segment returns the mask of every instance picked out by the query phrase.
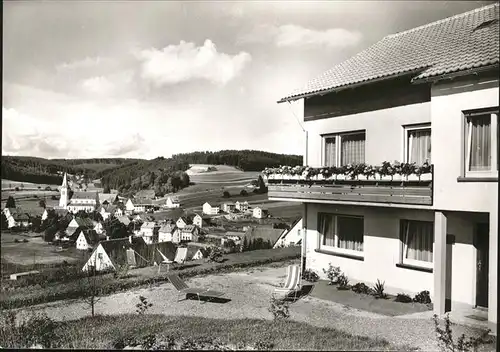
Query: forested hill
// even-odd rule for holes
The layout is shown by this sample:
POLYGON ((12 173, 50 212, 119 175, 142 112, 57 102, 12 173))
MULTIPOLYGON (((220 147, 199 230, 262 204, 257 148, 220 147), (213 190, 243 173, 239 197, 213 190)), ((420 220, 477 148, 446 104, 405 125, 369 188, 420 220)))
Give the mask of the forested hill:
POLYGON ((70 174, 84 175, 89 179, 94 179, 97 172, 101 170, 110 169, 126 164, 135 162, 137 159, 112 158, 106 159, 47 159, 34 157, 18 156, 2 156, 1 165, 1 178, 15 181, 52 184, 62 184, 62 176, 57 173, 66 172, 70 174))
POLYGON ((296 155, 279 154, 254 150, 221 150, 223 151, 211 152, 196 152, 172 155, 172 159, 179 161, 186 162, 190 164, 222 164, 234 166, 246 171, 261 171, 267 167, 277 167, 281 165, 289 165, 293 166, 298 165, 302 165, 302 156, 296 155))

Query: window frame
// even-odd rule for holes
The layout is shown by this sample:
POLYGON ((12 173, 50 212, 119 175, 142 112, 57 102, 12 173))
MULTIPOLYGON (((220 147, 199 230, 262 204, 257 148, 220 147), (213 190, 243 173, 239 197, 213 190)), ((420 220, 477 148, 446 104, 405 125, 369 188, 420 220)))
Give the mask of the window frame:
POLYGON ((329 252, 347 255, 358 257, 364 257, 364 239, 365 235, 364 231, 365 227, 364 220, 364 216, 360 215, 341 214, 324 212, 318 212, 318 226, 319 224, 319 220, 322 215, 332 216, 334 219, 334 225, 335 229, 334 234, 334 246, 330 246, 322 243, 325 241, 325 235, 318 230, 319 237, 319 241, 318 250, 324 250, 329 252), (363 249, 361 251, 342 248, 338 246, 339 239, 338 232, 338 217, 345 217, 361 219, 363 222, 363 232, 362 236, 363 242, 362 241, 363 249))
POLYGON ((434 225, 433 221, 422 220, 408 219, 400 219, 399 230, 399 248, 400 246, 399 253, 399 263, 404 265, 408 265, 416 267, 429 269, 433 269, 434 265, 435 242, 434 225), (409 259, 405 258, 405 254, 407 247, 403 240, 403 236, 402 232, 403 226, 403 221, 412 222, 416 223, 423 222, 432 224, 433 231, 432 240, 432 261, 430 262, 419 260, 413 259, 409 259))
POLYGON ((462 160, 464 166, 462 170, 464 176, 471 178, 479 178, 498 177, 498 165, 499 163, 497 150, 498 146, 499 130, 498 132, 499 107, 490 107, 492 108, 487 108, 468 110, 462 111, 463 121, 463 141, 462 146, 464 154, 462 160), (476 116, 482 116, 490 114, 490 131, 491 161, 491 165, 489 170, 479 170, 469 171, 470 166, 471 148, 472 139, 471 134, 472 129, 469 128, 469 118, 476 116))
POLYGON ((362 130, 357 130, 326 134, 322 135, 322 161, 323 167, 331 167, 333 166, 338 167, 342 166, 342 148, 340 147, 342 142, 342 137, 345 136, 363 134, 365 143, 364 147, 365 155, 366 160, 366 130, 364 129, 362 130), (335 138, 335 165, 327 165, 326 145, 327 144, 325 140, 335 138))
MULTIPOLYGON (((409 163, 410 157, 410 147, 409 142, 410 132, 421 130, 430 130, 431 136, 431 143, 432 143, 432 127, 430 122, 426 123, 421 123, 413 125, 409 125, 403 126, 404 135, 403 158, 403 159, 405 163, 409 163)), ((431 155, 431 159, 429 160, 429 164, 433 163, 432 162, 432 153, 431 155)), ((432 148, 432 144, 431 144, 431 148, 432 148)))

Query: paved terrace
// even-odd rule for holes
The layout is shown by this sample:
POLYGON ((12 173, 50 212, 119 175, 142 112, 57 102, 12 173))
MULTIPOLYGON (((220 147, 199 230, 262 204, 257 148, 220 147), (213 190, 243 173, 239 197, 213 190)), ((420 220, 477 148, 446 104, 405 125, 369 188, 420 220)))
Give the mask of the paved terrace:
MULTIPOLYGON (((196 300, 184 300, 177 303, 177 292, 169 282, 155 287, 131 290, 103 297, 96 307, 96 314, 111 315, 115 314, 134 313, 139 295, 144 295, 153 305, 147 313, 171 315, 185 315, 221 319, 238 319, 243 318, 272 319, 272 315, 268 310, 271 293, 285 278, 285 268, 266 266, 233 273, 206 276, 187 280, 188 285, 192 287, 202 286, 226 292, 225 297, 231 300, 226 303, 217 303, 213 302, 201 303, 196 300)), ((405 344, 419 348, 425 351, 438 351, 436 343, 431 311, 393 317, 362 311, 329 301, 307 296, 290 305, 291 319, 308 323, 315 326, 339 329, 356 335, 385 338, 390 342, 397 345, 405 344)), ((71 320, 90 315, 90 308, 77 299, 34 306, 26 310, 20 310, 21 317, 29 311, 44 311, 48 316, 58 320, 71 320)), ((472 329, 463 326, 454 326, 454 336, 472 329)))

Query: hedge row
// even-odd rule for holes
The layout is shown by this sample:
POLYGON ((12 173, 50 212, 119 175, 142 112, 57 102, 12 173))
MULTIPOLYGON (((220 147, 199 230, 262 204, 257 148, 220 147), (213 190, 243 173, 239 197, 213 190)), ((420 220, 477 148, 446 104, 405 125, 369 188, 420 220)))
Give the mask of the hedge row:
MULTIPOLYGON (((88 288, 84 283, 82 278, 68 284, 56 285, 38 290, 32 290, 28 291, 23 294, 16 294, 19 292, 2 292, 0 295, 0 309, 11 309, 18 308, 61 300, 83 298, 89 296, 88 288)), ((230 272, 248 267, 265 265, 274 262, 279 262, 296 259, 300 256, 300 252, 294 251, 284 251, 278 250, 262 250, 270 252, 268 258, 249 259, 234 263, 228 262, 219 264, 211 263, 204 264, 199 267, 193 267, 178 271, 180 278, 188 278, 196 276, 230 272)), ((151 277, 132 277, 121 279, 115 279, 112 274, 100 275, 98 283, 100 295, 105 295, 141 286, 149 286, 168 281, 167 277, 167 273, 161 273, 157 276, 151 277)))

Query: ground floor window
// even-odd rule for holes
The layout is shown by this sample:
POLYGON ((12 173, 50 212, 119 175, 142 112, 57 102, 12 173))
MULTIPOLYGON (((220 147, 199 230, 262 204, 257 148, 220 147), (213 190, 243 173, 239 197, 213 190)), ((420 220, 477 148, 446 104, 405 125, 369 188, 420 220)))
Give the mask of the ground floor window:
POLYGON ((401 262, 407 264, 429 267, 432 267, 433 257, 434 231, 434 226, 433 222, 426 221, 406 220, 401 220, 400 227, 401 255, 401 262))
POLYGON ((362 252, 363 250, 364 218, 357 216, 341 215, 326 213, 318 213, 318 228, 321 238, 321 247, 330 248, 341 251, 350 252, 362 252))

